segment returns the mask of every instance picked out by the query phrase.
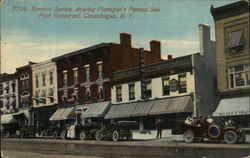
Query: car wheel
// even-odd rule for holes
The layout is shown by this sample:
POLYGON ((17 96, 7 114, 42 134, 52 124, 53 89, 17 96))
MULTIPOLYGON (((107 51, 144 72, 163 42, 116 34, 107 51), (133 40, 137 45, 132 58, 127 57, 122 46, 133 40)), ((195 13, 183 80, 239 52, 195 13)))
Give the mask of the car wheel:
POLYGON ((102 131, 97 131, 95 135, 95 139, 99 141, 102 139, 101 132, 102 131))
POLYGON ((66 140, 67 138, 67 131, 65 130, 61 132, 61 139, 66 140))
POLYGON ((237 136, 236 132, 232 130, 229 130, 225 132, 224 135, 224 141, 228 144, 234 144, 237 140, 237 136))
POLYGON ((129 133, 129 137, 128 135, 127 140, 131 141, 133 139, 133 135, 131 131, 129 133))
POLYGON ((246 134, 244 133, 240 133, 242 134, 238 136, 238 140, 236 140, 240 143, 245 143, 246 141, 246 134))
POLYGON ((80 138, 81 140, 85 140, 86 139, 86 135, 85 131, 81 131, 80 134, 80 138))
POLYGON ((52 134, 53 139, 57 139, 58 135, 58 133, 57 132, 53 132, 53 136, 52 134))
POLYGON ((118 141, 119 139, 119 132, 115 130, 112 135, 113 141, 118 141))
POLYGON ((214 138, 218 138, 220 135, 221 130, 220 130, 219 126, 218 126, 214 124, 212 126, 211 124, 208 128, 208 133, 209 137, 214 138))
POLYGON ((194 133, 191 131, 187 131, 183 134, 183 138, 186 143, 190 143, 194 141, 194 133))

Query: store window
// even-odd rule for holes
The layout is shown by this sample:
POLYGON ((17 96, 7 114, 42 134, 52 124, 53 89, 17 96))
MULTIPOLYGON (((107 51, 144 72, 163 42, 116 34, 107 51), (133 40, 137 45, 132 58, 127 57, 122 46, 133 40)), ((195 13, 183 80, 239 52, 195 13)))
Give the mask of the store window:
POLYGON ((227 46, 230 53, 233 53, 243 51, 245 46, 244 31, 242 28, 241 30, 239 30, 233 31, 228 33, 228 44, 227 46))
POLYGON ((121 86, 117 86, 116 89, 116 100, 117 102, 121 102, 122 100, 122 87, 121 86))
POLYGON ((187 91, 187 85, 186 78, 186 74, 180 74, 178 75, 179 83, 179 88, 178 92, 181 93, 186 93, 187 91))
POLYGON ((170 90, 169 77, 165 78, 162 79, 163 91, 163 96, 170 95, 170 90))
POLYGON ((129 87, 129 100, 135 100, 135 84, 130 84, 128 85, 129 87))
POLYGON ((151 81, 146 81, 145 84, 145 97, 147 98, 151 98, 152 96, 152 86, 151 81))
POLYGON ((250 80, 249 75, 250 77, 249 70, 249 64, 246 64, 242 65, 232 66, 228 68, 228 72, 229 76, 228 74, 229 82, 229 88, 233 88, 242 87, 250 85, 250 80))

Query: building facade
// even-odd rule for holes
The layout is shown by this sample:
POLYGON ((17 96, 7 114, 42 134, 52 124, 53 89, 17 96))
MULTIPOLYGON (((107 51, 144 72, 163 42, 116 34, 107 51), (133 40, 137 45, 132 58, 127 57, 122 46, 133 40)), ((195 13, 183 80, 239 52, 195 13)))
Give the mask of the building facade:
POLYGON ((56 64, 50 60, 49 60, 42 62, 31 65, 32 73, 32 88, 33 86, 32 93, 32 103, 33 107, 32 111, 34 116, 34 125, 35 125, 37 129, 42 129, 49 125, 49 119, 51 116, 56 110, 58 101, 57 90, 57 73, 56 64))
POLYGON ((249 45, 249 2, 245 1, 241 1, 230 4, 217 8, 211 7, 211 13, 214 19, 215 24, 216 42, 216 50, 217 72, 218 94, 220 98, 220 104, 214 114, 216 116, 233 116, 240 122, 250 121, 250 107, 249 103, 250 85, 250 81, 249 64, 250 60, 249 45))
MULTIPOLYGON (((188 116, 205 116, 212 113, 217 104, 217 100, 215 94, 216 93, 214 83, 216 79, 216 67, 212 67, 209 65, 215 65, 215 43, 210 40, 210 26, 203 24, 199 25, 200 35, 200 41, 201 45, 200 49, 200 53, 174 58, 173 59, 170 55, 168 60, 146 65, 143 71, 141 67, 140 67, 114 72, 112 76, 112 86, 111 90, 112 106, 110 110, 105 117, 105 119, 111 119, 111 121, 122 120, 126 119, 139 121, 139 126, 140 130, 147 129, 153 129, 156 121, 159 118, 169 122, 170 121, 178 120, 183 121, 188 116), (145 72, 143 81, 142 78, 142 71, 145 72), (146 98, 142 97, 143 94, 146 98)), ((173 127, 168 122, 168 126, 164 128, 179 128, 177 127, 173 127)))
MULTIPOLYGON (((69 116, 62 117, 61 119, 73 119, 72 112, 75 109, 71 107, 75 106, 82 107, 84 110, 83 106, 97 106, 108 107, 109 102, 111 99, 110 83, 110 79, 112 72, 117 71, 123 69, 134 67, 139 65, 140 59, 140 53, 139 49, 132 47, 131 40, 131 35, 126 33, 120 33, 120 44, 114 43, 103 43, 60 56, 52 59, 56 63, 57 67, 58 89, 58 107, 64 107, 64 110, 69 116), (96 104, 94 103, 99 103, 102 102, 107 105, 96 104)), ((151 49, 148 54, 145 58, 145 63, 151 63, 161 61, 160 43, 157 41, 151 41, 151 49)), ((59 109, 52 117, 50 120, 60 120, 60 113, 62 113, 63 109, 59 109)), ((106 107, 102 109, 105 111, 106 107)), ((98 114, 94 114, 95 116, 98 114)))

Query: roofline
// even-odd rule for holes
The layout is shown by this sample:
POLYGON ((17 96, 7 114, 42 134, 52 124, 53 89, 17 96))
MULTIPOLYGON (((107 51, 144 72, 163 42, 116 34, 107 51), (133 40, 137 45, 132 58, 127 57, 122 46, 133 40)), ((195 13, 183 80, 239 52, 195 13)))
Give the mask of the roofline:
POLYGON ((54 62, 70 57, 86 52, 88 52, 88 51, 103 47, 108 46, 109 46, 109 43, 101 43, 99 44, 85 48, 69 53, 67 53, 65 54, 51 59, 52 62, 54 62))

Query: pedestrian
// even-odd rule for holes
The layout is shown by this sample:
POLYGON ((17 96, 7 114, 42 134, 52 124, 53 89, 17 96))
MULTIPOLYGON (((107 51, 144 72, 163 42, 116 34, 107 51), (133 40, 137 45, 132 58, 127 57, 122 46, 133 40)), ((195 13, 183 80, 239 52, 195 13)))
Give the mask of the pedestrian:
POLYGON ((161 139, 162 135, 162 132, 163 124, 161 119, 158 119, 156 123, 157 134, 156 138, 160 137, 161 139))

